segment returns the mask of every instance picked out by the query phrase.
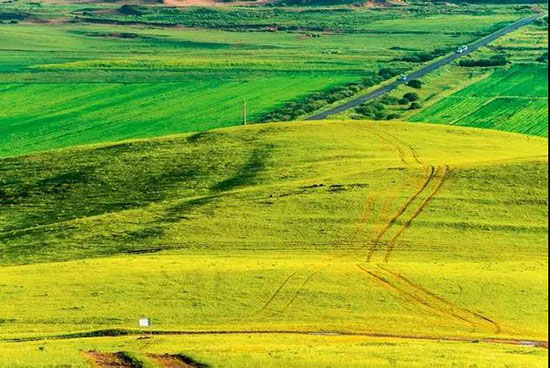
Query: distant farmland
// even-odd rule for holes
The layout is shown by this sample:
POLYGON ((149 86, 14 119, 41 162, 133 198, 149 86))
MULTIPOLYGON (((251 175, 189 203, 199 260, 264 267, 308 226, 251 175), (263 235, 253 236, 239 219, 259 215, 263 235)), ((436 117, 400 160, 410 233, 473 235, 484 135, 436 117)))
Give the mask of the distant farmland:
MULTIPOLYGON (((447 7, 442 10, 436 7, 423 7, 380 11, 347 9, 338 11, 308 10, 239 9, 221 10, 190 9, 179 10, 162 7, 142 7, 129 16, 116 5, 89 6, 85 12, 77 5, 54 6, 45 4, 38 8, 23 4, 8 4, 5 17, 23 17, 22 24, 0 24, 0 157, 11 156, 82 144, 205 130, 240 124, 243 100, 247 100, 249 121, 254 122, 285 104, 309 98, 321 105, 325 102, 322 93, 378 74, 382 70, 403 71, 418 67, 420 63, 410 58, 421 54, 431 59, 526 15, 510 7, 447 7), (74 21, 71 25, 25 23, 25 13, 51 23, 74 21), (81 24, 84 18, 93 21, 133 22, 133 26, 109 24, 81 24), (184 26, 217 29, 150 28, 165 23, 184 26)), ((375 82, 390 78, 390 73, 375 82)))
POLYGON ((531 65, 515 65, 508 69, 498 70, 486 78, 444 99, 411 118, 412 121, 419 121, 503 130, 547 137, 548 133, 548 70, 547 65, 531 65))

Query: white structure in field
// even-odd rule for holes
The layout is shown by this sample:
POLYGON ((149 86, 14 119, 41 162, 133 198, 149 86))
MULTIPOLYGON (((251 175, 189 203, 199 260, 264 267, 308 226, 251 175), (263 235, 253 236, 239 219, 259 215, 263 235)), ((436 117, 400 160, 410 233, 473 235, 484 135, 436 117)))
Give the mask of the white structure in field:
POLYGON ((139 327, 149 327, 151 326, 151 322, 150 318, 140 318, 139 321, 139 327))

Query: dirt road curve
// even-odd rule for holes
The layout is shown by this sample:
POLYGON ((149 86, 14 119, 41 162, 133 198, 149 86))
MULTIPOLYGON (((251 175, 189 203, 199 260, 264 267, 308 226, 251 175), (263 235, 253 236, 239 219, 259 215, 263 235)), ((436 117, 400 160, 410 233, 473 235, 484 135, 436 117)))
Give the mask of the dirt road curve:
MULTIPOLYGON (((446 341, 477 343, 489 343, 515 345, 527 346, 548 349, 548 341, 527 339, 489 337, 477 339, 465 337, 425 335, 409 335, 378 333, 369 333, 334 331, 319 331, 279 330, 175 330, 171 330, 167 331, 159 330, 149 331, 149 336, 154 336, 187 335, 193 336, 210 335, 299 335, 322 336, 354 336, 372 338, 391 338, 409 340, 423 340, 446 341)), ((88 337, 98 338, 97 331, 92 331, 88 336, 82 333, 51 336, 36 336, 25 338, 0 339, 0 342, 19 342, 80 339, 88 337)), ((131 336, 142 335, 142 331, 120 330, 112 330, 117 332, 116 336, 131 336)), ((109 330, 102 330, 103 336, 109 336, 104 333, 109 330)))
MULTIPOLYGON (((406 76, 409 80, 419 78, 439 68, 452 62, 460 57, 467 55, 481 47, 486 45, 499 38, 524 26, 548 14, 538 14, 525 18, 506 27, 472 44, 468 45, 468 50, 460 54, 454 54, 450 55, 424 67, 421 69, 406 76)), ((375 90, 369 93, 341 105, 307 118, 306 120, 321 120, 359 105, 360 104, 385 94, 395 89, 402 84, 407 82, 399 80, 375 90)))

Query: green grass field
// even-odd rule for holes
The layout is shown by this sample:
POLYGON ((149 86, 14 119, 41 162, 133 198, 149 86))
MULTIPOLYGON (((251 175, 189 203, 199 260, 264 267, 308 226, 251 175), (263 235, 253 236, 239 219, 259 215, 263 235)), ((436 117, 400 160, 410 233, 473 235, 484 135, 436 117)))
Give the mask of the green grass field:
POLYGON ((0 157, 15 156, 34 152, 83 144, 197 131, 240 124, 243 99, 247 101, 249 121, 257 121, 270 112, 289 102, 360 80, 385 68, 412 69, 419 64, 401 61, 406 55, 440 49, 453 50, 457 45, 469 42, 526 15, 528 11, 505 6, 423 7, 397 8, 384 11, 364 9, 301 9, 235 8, 215 10, 191 8, 179 9, 156 6, 141 7, 139 16, 121 13, 119 4, 90 4, 86 7, 80 4, 28 4, 15 2, 3 5, 2 19, 19 19, 20 24, 0 24, 0 157), (134 25, 86 24, 75 20, 85 14, 90 18, 134 21, 134 25), (163 23, 178 24, 178 28, 158 28, 163 23), (308 29, 308 25, 316 24, 316 29, 308 29))
POLYGON ((517 64, 507 69, 497 70, 486 78, 446 98, 412 117, 412 121, 418 121, 487 128, 517 132, 548 137, 548 65, 525 64, 521 65, 517 64))
POLYGON ((408 366, 445 365, 450 359, 456 366, 505 367, 545 366, 548 358, 540 348, 484 343, 422 341, 423 338, 547 340, 547 139, 467 128, 405 123, 325 122, 272 124, 232 128, 152 140, 90 146, 0 160, 0 262, 0 305, 0 365, 14 367, 88 364, 81 350, 184 353, 214 367, 276 367, 335 366, 408 366), (116 328, 135 330, 138 317, 151 316, 156 331, 247 331, 240 335, 158 336, 143 340, 132 337, 7 342, 16 339, 116 328), (322 331, 366 334, 362 336, 307 335, 322 331), (395 338, 374 338, 375 334, 390 335, 395 338), (296 335, 277 335, 295 330, 296 335))

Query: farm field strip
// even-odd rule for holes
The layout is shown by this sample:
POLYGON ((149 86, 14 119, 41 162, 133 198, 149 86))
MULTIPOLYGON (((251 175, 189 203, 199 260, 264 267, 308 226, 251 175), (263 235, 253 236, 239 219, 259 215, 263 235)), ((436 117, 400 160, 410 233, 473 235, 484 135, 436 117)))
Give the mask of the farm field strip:
POLYGON ((548 71, 546 66, 530 64, 532 65, 514 65, 509 68, 493 72, 490 76, 463 89, 427 108, 411 118, 412 121, 420 121, 436 123, 477 127, 519 132, 548 137, 548 127, 547 76, 548 71))
POLYGON ((0 95, 0 106, 11 106, 0 113, 0 119, 10 123, 0 126, 0 156, 11 156, 35 150, 134 137, 158 136, 177 131, 193 131, 239 124, 241 120, 242 99, 246 99, 250 107, 249 116, 251 120, 269 111, 270 106, 307 93, 311 88, 323 88, 354 80, 354 75, 319 75, 305 73, 301 75, 261 77, 235 81, 189 81, 177 83, 105 84, 38 84, 14 85, 0 95), (281 89, 273 89, 275 84, 281 89), (218 103, 212 104, 212 99, 218 103))

